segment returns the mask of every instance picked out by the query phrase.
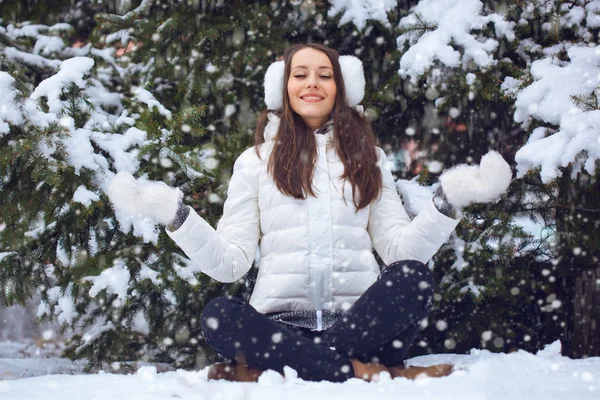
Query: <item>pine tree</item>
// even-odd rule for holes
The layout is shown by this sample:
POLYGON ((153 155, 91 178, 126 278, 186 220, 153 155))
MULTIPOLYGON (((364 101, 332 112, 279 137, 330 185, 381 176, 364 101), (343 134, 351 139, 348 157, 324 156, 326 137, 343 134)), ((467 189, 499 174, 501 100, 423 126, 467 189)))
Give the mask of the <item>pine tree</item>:
POLYGON ((2 72, 2 84, 10 95, 2 104, 12 110, 1 136, 0 167, 2 178, 0 203, 2 256, 0 272, 3 306, 24 301, 36 289, 44 299, 37 313, 42 317, 55 318, 66 328, 76 328, 81 333, 73 338, 71 353, 74 357, 88 356, 91 368, 101 361, 137 359, 159 359, 189 366, 196 364, 200 342, 198 316, 203 306, 204 294, 220 290, 205 277, 198 276, 163 232, 147 221, 134 221, 133 227, 117 220, 105 194, 111 176, 118 170, 126 170, 149 179, 165 181, 184 190, 186 203, 202 210, 207 201, 199 195, 214 183, 214 175, 202 165, 203 150, 184 143, 184 138, 198 138, 206 133, 203 125, 206 107, 201 105, 186 106, 173 116, 143 88, 125 91, 125 98, 113 91, 135 77, 140 67, 129 62, 123 68, 114 57, 114 48, 98 51, 89 45, 79 49, 63 46, 72 31, 63 25, 58 29, 40 25, 33 30, 27 25, 17 25, 1 32, 3 42, 12 44, 13 51, 2 53, 0 64, 15 76, 2 72), (40 55, 32 54, 38 45, 54 43, 51 50, 43 47, 40 55), (38 73, 20 74, 24 67, 38 73))
MULTIPOLYGON (((596 205, 595 174, 584 171, 575 177, 587 155, 563 170, 557 180, 550 182, 540 179, 539 171, 534 169, 514 181, 505 200, 490 207, 469 207, 457 232, 457 237, 451 245, 455 251, 440 252, 436 259, 437 275, 441 282, 439 307, 431 318, 443 320, 441 333, 433 326, 427 331, 438 343, 445 337, 452 348, 464 350, 485 330, 481 345, 496 350, 509 350, 512 346, 533 350, 558 337, 563 339, 563 353, 579 356, 596 352, 599 344, 592 344, 590 328, 598 317, 592 314, 589 304, 579 308, 573 282, 594 282, 596 271, 583 266, 594 266, 597 258, 593 236, 596 205), (579 326, 587 327, 587 349, 578 348, 572 331, 579 326), (529 225, 536 225, 545 236, 534 239, 520 228, 524 220, 529 225), (591 250, 581 257, 582 248, 591 250), (465 311, 469 319, 458 317, 465 311)), ((495 62, 484 65, 485 58, 470 59, 460 43, 449 42, 464 60, 456 67, 438 58, 421 73, 415 75, 403 62, 422 35, 437 28, 414 9, 412 17, 401 22, 399 43, 404 51, 401 62, 418 91, 409 92, 413 98, 434 100, 436 112, 446 116, 443 127, 435 126, 440 132, 436 151, 428 157, 444 165, 475 161, 490 148, 495 148, 509 159, 525 144, 529 132, 541 132, 535 128, 549 129, 547 135, 560 128, 534 117, 522 123, 516 123, 514 104, 517 94, 534 81, 530 69, 533 62, 551 55, 558 65, 568 62, 567 50, 573 43, 587 45, 598 29, 584 23, 586 15, 593 19, 595 10, 578 1, 545 2, 529 1, 511 4, 503 1, 485 1, 481 16, 489 17, 487 26, 472 28, 469 34, 481 44, 492 38, 499 43, 489 54, 495 62), (508 32, 504 23, 518 20, 508 32)), ((594 111, 595 93, 573 93, 572 100, 584 110, 594 111)), ((429 123, 424 110, 416 118, 416 132, 426 131, 428 127, 418 123, 429 123)))

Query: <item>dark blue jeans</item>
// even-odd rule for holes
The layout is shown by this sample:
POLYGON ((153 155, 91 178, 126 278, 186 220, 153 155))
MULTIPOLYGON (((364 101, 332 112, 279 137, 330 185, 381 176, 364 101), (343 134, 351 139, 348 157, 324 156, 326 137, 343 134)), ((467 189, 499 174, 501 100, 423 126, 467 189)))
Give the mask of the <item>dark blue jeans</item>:
POLYGON ((354 374, 350 359, 357 359, 364 362, 377 362, 389 367, 401 366, 410 346, 419 332, 420 321, 426 317, 433 304, 434 283, 430 269, 421 262, 410 260, 396 262, 383 269, 378 279, 330 329, 318 332, 295 327, 274 321, 257 311, 243 300, 232 297, 219 297, 208 303, 202 313, 201 322, 204 335, 208 344, 224 357, 234 361, 242 354, 248 366, 262 370, 270 369, 281 372, 286 365, 296 370, 300 378, 311 381, 325 380, 339 382, 352 378, 354 374))

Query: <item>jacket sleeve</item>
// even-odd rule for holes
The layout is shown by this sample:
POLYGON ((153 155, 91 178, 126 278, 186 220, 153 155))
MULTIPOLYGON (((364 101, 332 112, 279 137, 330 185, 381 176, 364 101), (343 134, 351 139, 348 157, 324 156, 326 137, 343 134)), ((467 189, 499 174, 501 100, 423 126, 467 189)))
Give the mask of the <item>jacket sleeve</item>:
POLYGON ((200 270, 214 279, 223 282, 233 282, 245 275, 251 267, 254 260, 260 234, 260 218, 258 204, 258 184, 257 169, 254 164, 257 159, 253 148, 247 150, 236 160, 233 173, 228 187, 227 198, 224 204, 223 214, 215 230, 191 208, 189 216, 179 229, 168 234, 200 270))
POLYGON ((439 212, 431 200, 429 205, 411 221, 406 212, 396 189, 395 183, 385 154, 382 149, 378 148, 380 166, 383 182, 382 193, 380 197, 371 204, 369 216, 368 229, 374 248, 386 265, 397 261, 413 259, 425 263, 435 254, 448 238, 458 224, 460 220, 448 217, 439 212))

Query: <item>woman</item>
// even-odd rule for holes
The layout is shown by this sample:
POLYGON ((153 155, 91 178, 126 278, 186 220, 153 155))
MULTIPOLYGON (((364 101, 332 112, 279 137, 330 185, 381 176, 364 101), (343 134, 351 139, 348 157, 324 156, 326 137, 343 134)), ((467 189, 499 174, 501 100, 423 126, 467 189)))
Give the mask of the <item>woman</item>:
MULTIPOLYGON (((369 380, 384 370, 395 376, 414 376, 414 371, 403 367, 405 356, 433 302, 433 281, 431 271, 425 264, 446 240, 459 222, 441 189, 436 195, 436 200, 412 221, 408 217, 397 194, 384 152, 378 148, 368 120, 354 108, 362 98, 364 78, 360 61, 346 59, 343 70, 337 52, 321 44, 292 45, 285 53, 283 62, 272 65, 266 77, 266 102, 270 109, 262 114, 257 125, 256 147, 245 151, 236 161, 221 219, 216 231, 190 208, 181 205, 179 191, 157 184, 150 199, 139 195, 137 212, 169 225, 168 234, 206 274, 221 282, 232 282, 244 276, 252 266, 258 245, 260 251, 259 272, 250 303, 231 297, 221 297, 210 302, 202 312, 202 327, 207 343, 222 355, 237 362, 212 366, 208 378, 238 380, 256 380, 260 372, 270 368, 281 373, 286 365, 296 370, 300 379, 342 382, 354 376, 369 380), (387 266, 380 272, 373 247, 387 266)), ((126 190, 136 184, 132 177, 122 178, 120 172, 113 181, 110 192, 126 190)), ((468 198, 470 189, 449 191, 468 203, 479 198, 468 198)), ((449 373, 450 369, 442 367, 416 371, 441 375, 449 373)), ((455 176, 452 183, 464 184, 462 173, 455 176)), ((495 198, 505 190, 505 186, 496 190, 495 198)))

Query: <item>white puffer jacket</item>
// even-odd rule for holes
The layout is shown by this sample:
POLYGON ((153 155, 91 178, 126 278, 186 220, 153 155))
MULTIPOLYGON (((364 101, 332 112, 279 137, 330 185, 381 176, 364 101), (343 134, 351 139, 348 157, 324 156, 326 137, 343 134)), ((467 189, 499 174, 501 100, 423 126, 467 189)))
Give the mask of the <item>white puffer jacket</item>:
POLYGON ((334 133, 314 134, 318 145, 318 156, 313 182, 317 196, 299 200, 283 195, 277 188, 266 167, 279 121, 277 117, 272 116, 265 132, 265 142, 261 147, 261 159, 256 155, 254 148, 248 149, 237 159, 229 186, 223 214, 216 231, 191 209, 189 216, 179 229, 168 234, 201 269, 205 273, 218 281, 231 282, 243 277, 252 266, 258 244, 260 252, 259 272, 250 304, 262 313, 306 310, 315 310, 319 316, 321 310, 343 310, 350 307, 378 277, 379 268, 372 251, 373 247, 386 264, 401 260, 413 259, 427 262, 448 238, 459 222, 440 213, 432 203, 411 222, 398 195, 384 152, 378 148, 383 179, 383 192, 379 199, 357 212, 352 201, 351 185, 339 179, 345 168, 330 144, 334 133))

